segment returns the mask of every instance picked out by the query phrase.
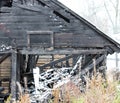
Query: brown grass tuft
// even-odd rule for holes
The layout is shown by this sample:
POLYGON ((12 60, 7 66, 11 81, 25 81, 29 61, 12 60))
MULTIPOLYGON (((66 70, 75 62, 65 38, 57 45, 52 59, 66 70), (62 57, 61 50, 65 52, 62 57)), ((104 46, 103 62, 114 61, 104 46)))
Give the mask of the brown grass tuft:
POLYGON ((30 101, 29 94, 25 94, 21 96, 20 95, 20 99, 18 103, 32 103, 30 101))

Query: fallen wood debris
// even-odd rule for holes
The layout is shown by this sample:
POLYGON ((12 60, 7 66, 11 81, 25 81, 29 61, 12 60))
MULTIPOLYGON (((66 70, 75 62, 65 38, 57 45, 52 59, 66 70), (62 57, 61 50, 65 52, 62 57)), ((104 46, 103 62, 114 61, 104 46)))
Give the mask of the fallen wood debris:
MULTIPOLYGON (((75 77, 75 74, 74 77, 71 74, 71 72, 73 72, 71 67, 67 68, 68 67, 59 68, 61 69, 56 68, 47 70, 45 72, 41 73, 39 73, 39 69, 41 69, 37 67, 33 69, 34 82, 32 83, 33 85, 32 84, 29 88, 28 86, 28 91, 30 95, 31 102, 34 103, 38 102, 39 103, 48 103, 49 100, 53 98, 52 90, 53 92, 56 89, 60 88, 64 85, 70 84, 68 83, 71 82, 75 85, 77 85, 77 84, 79 80, 77 78, 76 80, 72 78, 76 78, 75 77)), ((79 76, 76 76, 77 77, 79 78, 79 76)), ((76 68, 77 70, 77 67, 76 68)), ((76 87, 77 89, 77 86, 76 87)))
MULTIPOLYGON (((48 103, 50 99, 51 100, 54 96, 53 95, 53 91, 60 88, 61 92, 62 90, 63 92, 62 87, 64 87, 64 85, 69 87, 68 89, 70 89, 70 84, 74 85, 74 88, 75 86, 80 93, 80 89, 76 86, 80 86, 77 84, 80 84, 80 76, 78 71, 79 71, 81 63, 81 58, 80 56, 74 67, 73 68, 71 67, 64 67, 57 69, 59 68, 55 68, 47 70, 44 72, 40 73, 40 69, 39 67, 35 67, 33 70, 33 76, 34 80, 30 86, 26 86, 27 88, 27 94, 28 92, 30 97, 31 103, 37 103, 35 102, 42 103, 48 103)), ((26 91, 26 87, 25 90, 23 91, 26 91)))

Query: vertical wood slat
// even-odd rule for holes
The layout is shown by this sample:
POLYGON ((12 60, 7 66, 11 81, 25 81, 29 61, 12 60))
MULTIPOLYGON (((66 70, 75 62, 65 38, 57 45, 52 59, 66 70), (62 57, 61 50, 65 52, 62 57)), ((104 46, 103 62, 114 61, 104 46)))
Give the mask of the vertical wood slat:
POLYGON ((53 50, 54 48, 54 35, 55 34, 51 33, 51 46, 53 50))
POLYGON ((17 78, 16 80, 17 74, 16 76, 17 70, 17 52, 14 50, 12 53, 12 59, 11 57, 12 61, 12 67, 11 80, 11 103, 15 102, 16 100, 16 82, 17 78))

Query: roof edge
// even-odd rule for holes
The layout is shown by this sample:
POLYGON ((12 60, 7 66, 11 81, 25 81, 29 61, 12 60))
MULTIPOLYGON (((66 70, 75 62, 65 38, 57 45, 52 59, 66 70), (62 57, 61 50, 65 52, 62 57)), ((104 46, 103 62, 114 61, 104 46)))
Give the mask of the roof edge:
POLYGON ((83 22, 87 25, 92 29, 94 30, 102 36, 104 37, 111 42, 114 43, 119 50, 118 52, 120 52, 120 44, 111 38, 107 35, 101 31, 95 26, 82 17, 69 8, 63 4, 59 1, 57 0, 50 0, 59 6, 63 9, 68 12, 75 17, 83 22))

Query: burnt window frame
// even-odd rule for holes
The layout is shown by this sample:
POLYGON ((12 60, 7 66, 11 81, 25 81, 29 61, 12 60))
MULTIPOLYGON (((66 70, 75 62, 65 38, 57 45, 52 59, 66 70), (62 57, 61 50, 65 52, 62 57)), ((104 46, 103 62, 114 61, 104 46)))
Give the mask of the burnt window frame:
MULTIPOLYGON (((32 47, 30 39, 30 35, 50 35, 50 47, 54 48, 54 33, 51 31, 27 31, 27 44, 28 48, 31 48, 32 47)), ((34 47, 39 47, 37 45, 34 47)), ((34 46, 34 45, 33 44, 33 46, 34 46)))

